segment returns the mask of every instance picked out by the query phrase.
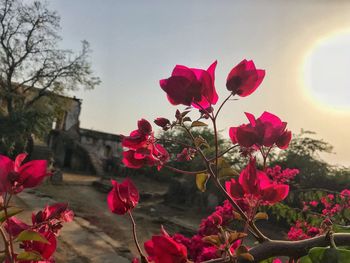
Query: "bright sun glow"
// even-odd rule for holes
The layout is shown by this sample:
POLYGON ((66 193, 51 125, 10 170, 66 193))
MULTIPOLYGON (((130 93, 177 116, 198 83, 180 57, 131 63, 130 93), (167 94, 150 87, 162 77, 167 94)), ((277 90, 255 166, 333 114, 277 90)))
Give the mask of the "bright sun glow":
POLYGON ((350 30, 349 32, 334 35, 322 39, 316 43, 310 51, 306 58, 304 66, 304 72, 306 87, 311 97, 324 105, 326 105, 336 109, 346 110, 350 110, 350 30))

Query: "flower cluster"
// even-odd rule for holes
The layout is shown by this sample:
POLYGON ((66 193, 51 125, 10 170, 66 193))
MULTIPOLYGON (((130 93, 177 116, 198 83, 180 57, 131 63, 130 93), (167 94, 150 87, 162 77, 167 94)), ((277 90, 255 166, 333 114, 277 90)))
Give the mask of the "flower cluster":
POLYGON ((344 212, 350 209, 350 190, 346 189, 344 189, 338 194, 328 194, 324 196, 323 196, 318 200, 307 201, 303 202, 303 211, 307 211, 311 209, 311 207, 314 211, 318 212, 320 211, 324 217, 332 217, 337 216, 337 217, 341 216, 344 212))
POLYGON ((153 133, 151 124, 145 119, 138 120, 138 129, 131 132, 129 136, 124 136, 122 142, 122 146, 128 148, 129 150, 123 152, 123 162, 127 167, 132 168, 140 168, 146 165, 151 166, 157 166, 159 170, 165 162, 169 159, 169 155, 165 148, 161 145, 156 143, 153 133))
POLYGON ((178 105, 181 104, 189 106, 191 105, 196 108, 201 109, 206 109, 216 104, 218 100, 218 96, 216 92, 214 83, 215 79, 215 70, 217 63, 216 61, 211 64, 207 70, 193 68, 189 68, 185 66, 179 65, 175 66, 171 75, 168 79, 164 79, 160 80, 160 85, 162 89, 166 92, 169 102, 174 105, 178 105))
POLYGON ((25 188, 32 188, 38 185, 43 181, 45 177, 51 175, 47 170, 47 160, 36 160, 27 162, 23 164, 23 162, 28 155, 23 153, 18 155, 14 161, 4 155, 0 155, 0 193, 16 194, 20 192, 25 188))
MULTIPOLYGON (((254 231, 259 241, 265 240, 254 224, 259 207, 263 205, 273 205, 285 199, 290 191, 288 184, 296 175, 299 171, 295 169, 288 169, 282 170, 280 166, 270 168, 266 167, 269 152, 275 146, 286 150, 291 140, 292 133, 286 129, 287 123, 272 113, 264 112, 259 118, 255 118, 253 114, 245 113, 250 123, 231 128, 229 133, 232 143, 240 146, 242 155, 246 154, 250 159, 249 163, 241 172, 238 178, 233 178, 225 183, 225 188, 220 185, 221 176, 220 172, 222 168, 219 160, 217 135, 215 136, 216 156, 213 158, 206 155, 201 146, 213 147, 202 137, 193 135, 192 128, 208 125, 202 121, 211 120, 217 134, 216 121, 217 115, 224 104, 232 96, 246 97, 253 93, 263 81, 266 71, 256 68, 252 60, 243 60, 231 70, 227 77, 226 87, 230 94, 216 112, 213 106, 218 102, 218 97, 215 87, 215 71, 217 64, 216 60, 206 69, 191 68, 181 65, 176 65, 172 72, 170 77, 160 80, 160 87, 166 94, 168 101, 173 105, 183 105, 188 106, 183 113, 176 109, 175 122, 161 116, 153 122, 165 131, 179 126, 184 129, 192 140, 192 144, 179 143, 186 146, 176 155, 176 161, 183 162, 191 161, 196 154, 202 157, 208 170, 198 172, 184 171, 167 165, 168 168, 187 174, 196 174, 196 183, 199 189, 203 190, 202 184, 213 178, 229 200, 225 200, 222 206, 218 206, 214 212, 202 221, 196 234, 190 238, 177 233, 171 236, 162 227, 161 234, 153 236, 143 244, 148 256, 144 255, 138 243, 135 231, 135 225, 132 215, 132 210, 137 204, 139 200, 139 194, 132 182, 128 179, 121 183, 112 180, 112 189, 107 198, 108 206, 113 213, 120 214, 129 213, 133 225, 134 237, 142 262, 195 263, 222 258, 222 262, 242 256, 246 259, 253 260, 247 248, 242 243, 248 229, 254 231), (236 218, 247 222, 243 233, 231 230, 230 225, 236 218), (257 169, 255 153, 261 153, 264 161, 263 170, 257 169), (200 112, 199 118, 193 121, 187 115, 190 111, 192 106, 200 112), (218 165, 215 170, 214 164, 218 165)), ((151 125, 148 121, 141 119, 138 123, 138 129, 123 137, 122 146, 128 149, 123 153, 123 162, 127 167, 138 168, 145 166, 157 166, 159 170, 170 158, 169 154, 155 139, 151 125)), ((227 165, 228 174, 232 176, 236 173, 227 165)), ((260 213, 260 219, 266 215, 260 213)), ((140 262, 137 258, 133 262, 140 262)), ((226 150, 230 151, 234 146, 226 150)))
POLYGON ((10 204, 11 197, 21 192, 26 188, 32 188, 38 186, 46 177, 52 175, 47 170, 47 160, 36 160, 25 162, 28 154, 22 153, 17 156, 14 161, 4 155, 0 155, 0 212, 4 215, 2 227, 3 235, 2 235, 4 243, 8 245, 9 249, 5 249, 5 262, 16 262, 31 263, 35 262, 50 263, 54 263, 53 255, 56 250, 57 244, 57 237, 64 222, 71 222, 74 216, 73 212, 68 208, 68 204, 64 203, 58 203, 46 206, 43 210, 32 214, 32 224, 28 225, 15 216, 22 211, 10 204), (25 251, 21 251, 13 249, 13 240, 19 241, 19 248, 25 251))
POLYGON ((243 200, 250 207, 256 207, 260 205, 272 205, 283 200, 287 197, 289 190, 289 186, 285 184, 281 184, 273 181, 267 176, 265 172, 261 171, 256 168, 256 163, 255 159, 251 159, 249 163, 246 168, 242 170, 240 174, 238 179, 232 179, 226 182, 226 191, 231 195, 233 199, 238 200, 243 200))
POLYGON ((32 223, 30 226, 16 217, 12 217, 7 220, 5 224, 5 229, 8 234, 15 238, 21 235, 28 234, 34 235, 41 238, 43 240, 29 240, 25 239, 20 243, 20 248, 27 252, 34 254, 41 258, 40 262, 47 263, 54 263, 53 255, 57 247, 57 238, 59 231, 62 227, 62 223, 72 221, 74 216, 72 210, 68 209, 68 204, 64 203, 58 203, 46 206, 43 210, 32 214, 32 223))
POLYGON ((293 240, 301 240, 316 236, 320 234, 321 233, 321 229, 314 226, 304 221, 298 220, 297 220, 295 224, 292 226, 291 227, 287 235, 288 235, 288 239, 293 240))
POLYGON ((282 149, 286 149, 288 146, 291 139, 291 132, 286 129, 287 123, 280 120, 280 118, 268 112, 264 112, 257 120, 252 113, 245 113, 250 123, 235 127, 230 127, 229 134, 231 139, 233 143, 238 143, 242 147, 248 148, 253 146, 260 150, 262 146, 271 147, 275 145, 282 149))
POLYGON ((267 168, 265 173, 277 183, 288 183, 294 179, 297 174, 299 174, 299 170, 297 169, 293 169, 287 168, 282 170, 281 166, 277 165, 273 166, 275 167, 267 168))

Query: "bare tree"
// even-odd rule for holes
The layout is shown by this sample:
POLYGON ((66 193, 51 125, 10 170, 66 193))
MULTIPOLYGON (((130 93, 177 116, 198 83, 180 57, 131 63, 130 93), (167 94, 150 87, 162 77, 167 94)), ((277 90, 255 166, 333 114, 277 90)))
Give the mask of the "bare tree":
MULTIPOLYGON (((56 12, 48 9, 47 4, 42 1, 33 1, 23 2, 19 0, 0 0, 0 100, 3 106, 0 105, 0 116, 3 123, 12 123, 20 118, 27 118, 30 111, 35 123, 37 116, 47 116, 47 112, 36 112, 36 105, 45 97, 53 93, 62 94, 69 90, 74 90, 84 87, 92 90, 101 80, 93 75, 88 57, 90 51, 88 42, 83 41, 81 50, 78 54, 70 50, 62 49, 58 46, 61 39, 58 33, 60 29, 60 17, 56 12)), ((30 126, 35 130, 39 128, 32 121, 30 126)), ((34 132, 26 126, 25 132, 29 133, 34 132)), ((0 122, 0 130, 2 126, 0 122)))

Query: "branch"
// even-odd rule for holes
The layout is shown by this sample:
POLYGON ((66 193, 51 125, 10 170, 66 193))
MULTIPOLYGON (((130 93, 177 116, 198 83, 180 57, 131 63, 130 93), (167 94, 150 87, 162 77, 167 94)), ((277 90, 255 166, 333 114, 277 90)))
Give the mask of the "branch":
POLYGON ((165 165, 162 167, 165 167, 175 172, 179 173, 192 175, 196 175, 200 173, 207 173, 207 169, 199 171, 187 171, 175 168, 176 167, 173 167, 165 165))
MULTIPOLYGON (((218 158, 221 157, 233 149, 239 146, 238 144, 236 145, 235 145, 229 148, 218 154, 218 158)), ((217 158, 215 157, 212 158, 207 161, 213 162, 211 161, 213 161, 217 158)))
MULTIPOLYGON (((326 247, 330 245, 330 242, 326 235, 315 237, 308 239, 297 241, 269 240, 254 247, 249 250, 249 253, 252 254, 255 260, 254 262, 258 262, 272 257, 281 256, 287 256, 293 258, 298 258, 307 255, 310 249, 316 247, 326 247)), ((350 246, 350 233, 333 233, 334 241, 337 246, 350 246)), ((245 263, 249 261, 241 260, 238 261, 241 263, 245 263)))

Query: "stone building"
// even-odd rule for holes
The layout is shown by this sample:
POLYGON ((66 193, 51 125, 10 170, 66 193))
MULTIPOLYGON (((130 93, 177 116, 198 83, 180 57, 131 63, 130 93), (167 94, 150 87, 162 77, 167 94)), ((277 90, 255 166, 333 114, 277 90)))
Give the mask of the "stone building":
POLYGON ((120 135, 112 134, 94 130, 81 128, 79 120, 82 102, 76 98, 64 97, 67 101, 64 111, 61 116, 58 116, 53 124, 53 128, 48 137, 48 145, 53 154, 56 165, 61 168, 80 172, 96 174, 101 176, 110 171, 120 162, 122 152, 121 139, 120 135))

